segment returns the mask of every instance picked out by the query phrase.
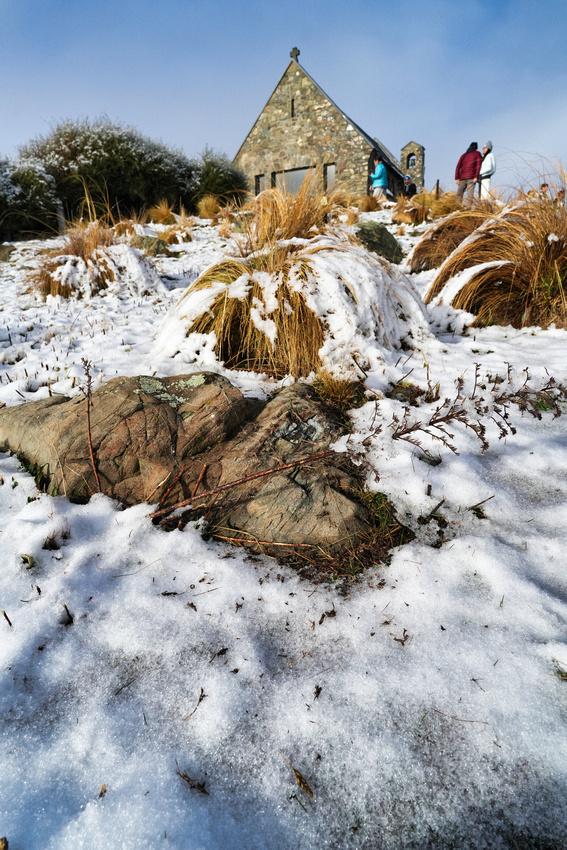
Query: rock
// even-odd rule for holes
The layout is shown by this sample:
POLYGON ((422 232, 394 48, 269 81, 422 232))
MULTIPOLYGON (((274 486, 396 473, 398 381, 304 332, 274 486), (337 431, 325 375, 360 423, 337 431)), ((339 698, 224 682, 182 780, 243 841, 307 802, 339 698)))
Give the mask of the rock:
POLYGON ((399 263, 403 258, 403 252, 401 246, 395 238, 387 229, 384 225, 374 221, 366 221, 356 228, 355 232, 358 239, 364 247, 393 263, 399 263))
POLYGON ((143 235, 135 235, 130 240, 130 245, 135 248, 142 250, 148 255, 153 256, 160 254, 169 254, 169 249, 167 243, 158 237, 143 235))
MULTIPOLYGON (((161 505, 158 520, 167 527, 179 527, 205 513, 209 535, 281 558, 291 558, 296 563, 328 563, 334 559, 356 559, 364 549, 377 559, 398 540, 400 527, 393 518, 385 538, 378 539, 372 510, 363 497, 364 474, 340 453, 269 473, 279 467, 321 454, 345 431, 339 420, 310 387, 301 383, 282 390, 266 403, 246 399, 228 380, 214 373, 203 372, 160 379, 146 376, 114 378, 91 395, 90 436, 101 492, 127 505, 145 502, 161 505), (202 501, 192 495, 198 481, 198 494, 236 483, 202 501), (174 504, 186 500, 185 513, 170 514, 174 504), (252 473, 268 473, 250 480, 252 473)), ((0 410, 0 451, 15 451, 42 480, 47 491, 86 501, 98 488, 90 455, 87 422, 87 399, 50 398, 0 410)))
MULTIPOLYGON (((368 533, 368 512, 356 497, 362 486, 360 477, 342 455, 337 455, 244 483, 225 493, 221 504, 216 506, 211 517, 211 528, 220 536, 222 532, 234 541, 246 542, 251 548, 282 556, 290 546, 322 547, 327 551, 339 551, 360 540, 361 535, 368 533)), ((278 393, 264 408, 259 415, 223 447, 218 477, 210 476, 208 480, 214 487, 309 456, 323 453, 343 431, 337 420, 307 385, 297 384, 278 393)))
MULTIPOLYGON (((128 505, 146 501, 159 491, 161 482, 170 482, 187 460, 222 441, 246 418, 248 406, 241 393, 221 376, 209 372, 159 379, 145 376, 113 379, 93 393, 90 414, 92 447, 102 492, 128 505)), ((87 423, 87 398, 82 396, 74 398, 54 397, 0 410, 0 450, 21 454, 35 471, 40 472, 47 492, 66 495, 73 500, 86 500, 98 489, 90 456, 87 423)), ((174 495, 183 497, 186 493, 178 488, 174 495)))

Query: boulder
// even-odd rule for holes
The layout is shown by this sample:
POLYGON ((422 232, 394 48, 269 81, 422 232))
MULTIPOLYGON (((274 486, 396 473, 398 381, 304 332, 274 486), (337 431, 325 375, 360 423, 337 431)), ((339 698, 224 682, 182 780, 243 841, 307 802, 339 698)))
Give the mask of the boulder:
POLYGON ((375 221, 366 221, 359 225, 355 230, 356 237, 366 249, 375 253, 392 263, 400 263, 403 258, 403 252, 399 243, 396 239, 388 230, 385 225, 375 221))
MULTIPOLYGON (((90 410, 90 437, 101 491, 127 505, 149 500, 180 471, 187 460, 226 439, 246 418, 248 406, 241 393, 225 379, 215 374, 198 373, 160 379, 146 376, 115 378, 96 390, 92 396, 90 410)), ((82 395, 71 399, 60 396, 0 410, 0 450, 21 454, 30 466, 39 472, 48 492, 66 495, 73 500, 87 500, 98 488, 91 460, 87 422, 87 398, 82 395)))
MULTIPOLYGON (((309 386, 300 383, 280 391, 265 403, 245 398, 226 378, 208 372, 162 378, 144 376, 115 378, 93 392, 87 412, 87 397, 54 397, 0 410, 0 451, 15 451, 40 478, 47 492, 85 501, 98 490, 128 506, 146 501, 159 506, 155 520, 168 527, 182 527, 189 521, 204 515, 208 534, 272 555, 310 564, 352 554, 369 546, 376 557, 376 521, 363 495, 363 474, 341 453, 320 458, 344 430, 341 422, 309 386), (90 446, 87 414, 90 413, 90 446), (213 491, 203 499, 197 496, 213 491)), ((382 555, 395 541, 396 520, 388 526, 387 545, 379 541, 382 555)))

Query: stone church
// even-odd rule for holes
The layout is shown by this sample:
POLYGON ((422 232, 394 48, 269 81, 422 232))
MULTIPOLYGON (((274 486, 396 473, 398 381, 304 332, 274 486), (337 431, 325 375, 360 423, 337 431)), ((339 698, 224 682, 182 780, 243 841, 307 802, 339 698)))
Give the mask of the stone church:
POLYGON ((382 157, 388 172, 388 190, 393 197, 400 193, 405 174, 410 174, 419 191, 424 185, 424 147, 411 141, 402 149, 400 161, 379 140, 370 136, 349 118, 326 94, 298 62, 299 51, 296 47, 290 52, 291 61, 235 157, 234 162, 248 177, 249 184, 256 194, 269 187, 279 186, 295 194, 309 170, 315 168, 320 177, 322 190, 343 189, 357 196, 367 194, 370 185, 369 174, 374 168, 373 161, 376 154, 382 157))

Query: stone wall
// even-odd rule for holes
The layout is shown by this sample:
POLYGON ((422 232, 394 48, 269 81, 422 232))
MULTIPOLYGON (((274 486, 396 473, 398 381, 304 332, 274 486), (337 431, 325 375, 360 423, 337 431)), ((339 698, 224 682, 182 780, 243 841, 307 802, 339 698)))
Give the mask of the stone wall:
POLYGON ((326 189, 324 174, 326 165, 335 164, 335 187, 346 190, 356 195, 366 194, 368 185, 368 164, 372 149, 364 138, 304 72, 296 62, 292 61, 235 158, 235 162, 248 176, 251 187, 268 188, 273 182, 275 173, 298 168, 315 167, 320 178, 322 188, 326 189), (264 174, 264 184, 259 186, 255 178, 264 174))

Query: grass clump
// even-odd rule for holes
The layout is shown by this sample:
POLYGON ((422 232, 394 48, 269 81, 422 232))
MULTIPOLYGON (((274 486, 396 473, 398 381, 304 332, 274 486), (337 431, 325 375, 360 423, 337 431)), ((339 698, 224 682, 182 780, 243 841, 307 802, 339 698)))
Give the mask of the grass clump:
POLYGON ((332 195, 328 197, 319 192, 316 173, 314 172, 305 178, 299 190, 295 195, 276 187, 265 190, 243 207, 240 223, 244 237, 242 246, 246 254, 273 245, 278 241, 298 238, 309 239, 326 231, 334 214, 343 212, 341 205, 335 203, 332 195))
POLYGON ((159 224, 168 225, 175 224, 176 220, 173 210, 173 204, 169 203, 167 199, 163 198, 159 203, 152 206, 147 210, 147 216, 149 220, 159 224))
POLYGON ((343 414, 352 409, 363 405, 366 400, 365 389, 359 380, 339 378, 322 368, 318 373, 313 386, 319 397, 329 405, 343 414))
POLYGON ((361 213, 368 212, 374 212, 382 209, 382 205, 378 198, 373 195, 364 195, 355 200, 355 204, 361 213))
POLYGON ((220 204, 218 199, 215 195, 207 194, 198 201, 197 210, 199 218, 215 220, 220 210, 220 204))
POLYGON ((226 284, 208 309, 191 324, 188 333, 208 334, 214 332, 216 340, 215 352, 228 368, 265 372, 279 377, 290 374, 296 377, 309 375, 321 366, 319 351, 323 342, 323 328, 320 320, 307 306, 304 296, 289 285, 290 274, 300 280, 312 272, 304 256, 282 256, 255 257, 249 261, 241 260, 228 260, 211 268, 193 283, 186 294, 221 284, 226 284), (253 276, 259 270, 272 272, 273 281, 253 276), (231 287, 237 280, 242 285, 231 287))
POLYGON ((472 233, 486 220, 486 216, 475 210, 464 210, 455 212, 439 220, 429 228, 415 248, 410 259, 410 267, 412 272, 418 272, 438 268, 468 236, 472 233))
POLYGON ((527 201, 504 213, 493 216, 477 229, 474 235, 452 254, 442 267, 426 296, 427 303, 440 293, 447 282, 460 272, 480 266, 477 272, 472 272, 467 281, 452 298, 451 306, 475 314, 474 327, 494 324, 511 325, 517 328, 534 325, 545 328, 554 323, 560 327, 567 327, 567 209, 535 198, 527 201))
POLYGON ((117 242, 114 230, 104 222, 96 220, 86 224, 76 223, 66 234, 63 245, 46 251, 38 268, 32 272, 28 278, 32 288, 36 289, 43 297, 59 295, 68 298, 76 288, 77 279, 82 275, 86 275, 91 291, 95 292, 105 288, 115 277, 114 267, 106 249, 117 242))

